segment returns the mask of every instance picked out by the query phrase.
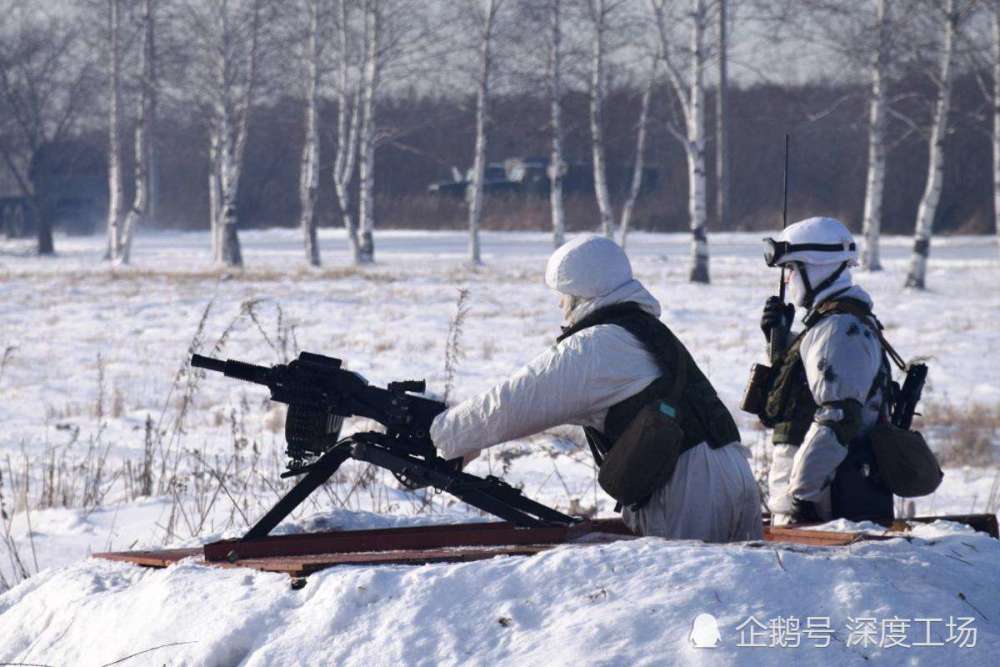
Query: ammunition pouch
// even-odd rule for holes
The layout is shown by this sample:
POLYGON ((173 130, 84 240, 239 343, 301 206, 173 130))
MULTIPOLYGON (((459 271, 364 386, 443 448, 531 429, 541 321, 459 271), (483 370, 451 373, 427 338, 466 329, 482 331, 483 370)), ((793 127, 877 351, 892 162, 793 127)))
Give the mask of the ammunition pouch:
POLYGON ((565 332, 560 340, 590 326, 601 324, 615 324, 629 331, 655 358, 662 375, 642 391, 610 407, 601 430, 590 427, 584 429, 600 470, 598 480, 603 489, 620 503, 635 510, 644 505, 654 492, 670 481, 681 453, 703 442, 715 449, 740 440, 739 431, 731 415, 683 345, 662 322, 629 302, 607 307, 592 314, 565 332))
POLYGON ((614 443, 600 465, 598 481, 602 488, 621 505, 637 508, 645 504, 655 491, 670 481, 681 453, 686 449, 684 445, 684 432, 674 416, 675 412, 672 406, 664 400, 656 400, 642 408, 619 438, 614 443))
POLYGON ((755 415, 760 418, 765 427, 774 427, 766 415, 766 409, 767 397, 771 387, 774 373, 771 366, 757 363, 751 367, 750 378, 741 400, 740 409, 748 413, 755 415))
POLYGON ((872 430, 870 436, 873 453, 882 477, 889 489, 896 495, 907 498, 929 495, 937 489, 943 478, 943 473, 935 456, 920 433, 916 431, 901 429, 890 423, 879 422, 872 430))

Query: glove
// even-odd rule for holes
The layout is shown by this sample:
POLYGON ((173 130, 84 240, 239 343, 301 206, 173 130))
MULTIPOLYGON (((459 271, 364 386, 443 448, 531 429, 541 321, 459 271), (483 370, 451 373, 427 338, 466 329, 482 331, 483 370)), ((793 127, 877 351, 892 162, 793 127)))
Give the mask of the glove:
POLYGON ((763 312, 760 325, 766 339, 770 341, 771 333, 772 329, 779 328, 786 333, 790 330, 793 320, 795 312, 795 308, 793 304, 784 304, 778 296, 772 296, 767 299, 763 312))
POLYGON ((814 523, 818 523, 822 521, 819 515, 816 503, 793 497, 792 504, 792 509, 790 515, 790 524, 814 523))

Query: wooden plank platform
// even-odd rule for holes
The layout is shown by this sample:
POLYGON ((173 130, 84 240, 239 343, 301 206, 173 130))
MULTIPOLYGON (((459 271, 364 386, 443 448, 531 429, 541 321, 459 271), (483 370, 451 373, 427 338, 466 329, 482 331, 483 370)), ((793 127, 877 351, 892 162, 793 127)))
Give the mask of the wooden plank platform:
POLYGON ((323 532, 316 533, 269 536, 251 540, 224 540, 204 545, 205 560, 212 562, 242 560, 250 558, 357 552, 430 550, 457 547, 477 547, 564 543, 580 539, 591 534, 610 534, 625 537, 634 535, 620 519, 587 520, 572 526, 552 526, 523 528, 504 522, 433 525, 398 528, 323 532))
POLYGON ((552 544, 479 547, 456 547, 432 550, 406 550, 371 552, 359 552, 266 557, 241 559, 235 562, 223 561, 206 561, 203 557, 202 549, 171 549, 156 551, 117 552, 93 554, 96 557, 113 561, 128 562, 146 567, 165 568, 189 558, 200 564, 223 568, 249 568, 262 571, 286 573, 293 576, 304 576, 337 565, 369 565, 398 564, 413 565, 446 562, 462 562, 492 558, 498 556, 530 556, 558 545, 552 544))
MULTIPOLYGON (((620 519, 600 519, 568 527, 517 528, 505 522, 427 526, 271 536, 253 541, 224 540, 196 548, 104 553, 94 554, 100 558, 158 568, 166 567, 188 558, 214 567, 246 567, 263 571, 280 572, 299 577, 337 565, 415 564, 471 561, 503 556, 529 556, 565 543, 579 547, 636 538, 620 519)), ((884 535, 811 530, 801 527, 764 526, 764 543, 791 544, 813 547, 840 547, 866 541, 884 540, 905 535, 913 523, 947 520, 965 523, 997 537, 996 515, 922 517, 895 522, 884 535)))

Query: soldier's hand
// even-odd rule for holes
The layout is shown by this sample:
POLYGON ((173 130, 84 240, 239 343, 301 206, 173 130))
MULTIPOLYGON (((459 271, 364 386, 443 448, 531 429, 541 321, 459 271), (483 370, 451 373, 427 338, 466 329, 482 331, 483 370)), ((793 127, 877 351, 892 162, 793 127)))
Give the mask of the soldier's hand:
POLYGON ((790 329, 794 318, 795 308, 793 304, 785 304, 778 296, 772 296, 767 299, 763 312, 760 325, 766 339, 770 342, 771 332, 773 329, 778 328, 786 332, 790 329))

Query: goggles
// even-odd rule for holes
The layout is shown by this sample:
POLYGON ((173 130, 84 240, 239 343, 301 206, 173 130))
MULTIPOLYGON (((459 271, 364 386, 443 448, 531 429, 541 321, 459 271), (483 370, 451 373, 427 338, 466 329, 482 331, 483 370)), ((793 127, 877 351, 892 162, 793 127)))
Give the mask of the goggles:
POLYGON ((764 256, 765 262, 768 267, 773 267, 779 264, 784 257, 791 253, 812 251, 829 252, 849 252, 855 250, 855 243, 851 242, 835 243, 831 244, 813 243, 793 244, 786 241, 777 241, 772 238, 764 238, 765 247, 764 256))

